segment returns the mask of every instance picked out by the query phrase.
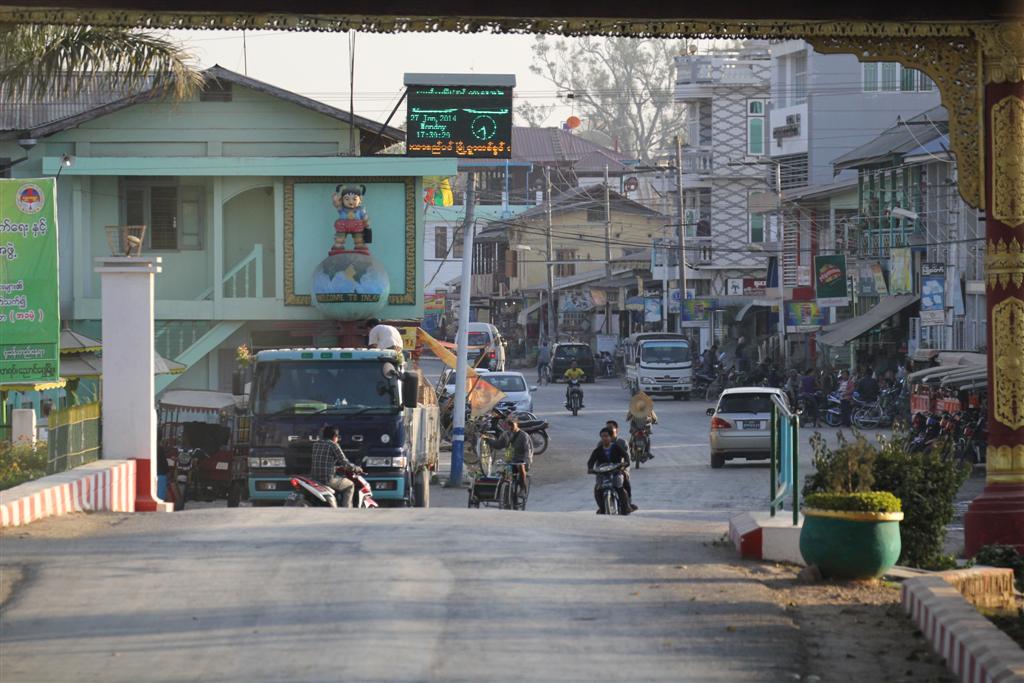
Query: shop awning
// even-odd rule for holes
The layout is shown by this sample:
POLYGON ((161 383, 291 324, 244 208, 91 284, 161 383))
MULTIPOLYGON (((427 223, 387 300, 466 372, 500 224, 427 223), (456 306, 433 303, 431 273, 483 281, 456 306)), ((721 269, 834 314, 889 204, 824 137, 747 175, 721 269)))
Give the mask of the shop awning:
POLYGON ((987 366, 977 367, 971 366, 962 369, 958 372, 951 373, 943 378, 941 382, 941 387, 957 387, 978 382, 987 378, 987 366))
POLYGON ((842 346, 863 335, 886 320, 918 301, 919 295, 901 295, 882 298, 881 302, 862 315, 823 328, 823 332, 817 339, 819 345, 834 347, 842 346))
POLYGON ((987 368, 985 355, 967 352, 940 352, 938 358, 941 364, 910 373, 907 377, 909 383, 934 382, 939 381, 954 373, 961 373, 971 371, 981 371, 983 375, 987 368))

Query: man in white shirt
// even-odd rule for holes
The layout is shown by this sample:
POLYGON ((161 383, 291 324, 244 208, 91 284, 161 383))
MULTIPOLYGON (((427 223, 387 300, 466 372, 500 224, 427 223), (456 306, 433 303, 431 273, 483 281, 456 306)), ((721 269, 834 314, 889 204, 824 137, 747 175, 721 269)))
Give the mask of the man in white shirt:
POLYGON ((395 350, 401 356, 404 348, 402 336, 398 329, 390 325, 381 324, 377 318, 372 318, 367 321, 366 325, 369 330, 368 347, 386 350, 395 350))

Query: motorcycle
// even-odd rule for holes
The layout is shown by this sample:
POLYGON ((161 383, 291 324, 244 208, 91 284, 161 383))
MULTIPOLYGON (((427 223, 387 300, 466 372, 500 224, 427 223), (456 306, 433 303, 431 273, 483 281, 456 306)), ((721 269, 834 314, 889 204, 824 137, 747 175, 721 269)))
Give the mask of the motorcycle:
POLYGON ((569 380, 569 385, 566 406, 576 417, 579 411, 583 406, 583 393, 579 379, 569 380))
POLYGON ((898 411, 898 400, 899 389, 891 388, 882 391, 874 402, 859 401, 859 395, 855 392, 854 397, 855 407, 852 418, 853 424, 860 429, 872 429, 891 426, 896 419, 898 411))
POLYGON ((650 437, 651 431, 649 425, 631 425, 630 432, 631 436, 629 444, 629 450, 630 456, 636 468, 639 469, 642 463, 650 459, 650 437))
MULTIPOLYGON (((331 487, 304 476, 294 476, 290 482, 294 490, 285 501, 285 506, 292 507, 324 507, 339 508, 337 492, 331 487)), ((355 488, 353 502, 353 508, 375 508, 380 507, 373 497, 372 488, 367 480, 361 476, 361 470, 347 471, 340 468, 336 472, 344 475, 353 483, 355 488)))
POLYGON ((501 431, 509 430, 507 419, 514 415, 519 421, 520 429, 528 434, 533 442, 533 455, 541 455, 547 450, 549 443, 549 437, 547 431, 549 423, 536 417, 533 413, 526 411, 515 412, 515 403, 503 402, 492 410, 488 418, 489 422, 485 430, 490 434, 490 438, 497 438, 501 431))
POLYGON ((843 422, 842 405, 842 400, 838 390, 829 394, 826 399, 827 405, 824 415, 825 424, 831 427, 841 427, 843 422))
POLYGON ((823 393, 819 391, 812 394, 802 394, 798 399, 797 404, 798 410, 802 412, 808 422, 812 422, 816 429, 819 425, 819 421, 821 416, 824 411, 825 398, 823 393))
POLYGON ((987 435, 987 416, 983 413, 979 412, 971 415, 963 421, 963 428, 956 447, 956 457, 962 462, 967 462, 973 465, 984 463, 986 459, 987 435))
POLYGON ((597 487, 601 495, 603 514, 616 515, 623 514, 623 503, 620 492, 624 483, 624 476, 622 472, 622 465, 612 463, 596 465, 592 471, 597 477, 598 482, 597 487))
POLYGON ((196 471, 199 459, 208 457, 204 450, 197 448, 180 450, 175 457, 175 471, 173 487, 173 503, 174 511, 183 511, 195 485, 196 471))
POLYGON ((926 452, 935 444, 941 435, 941 419, 939 415, 935 414, 929 414, 926 419, 924 427, 913 439, 908 448, 908 452, 926 452))

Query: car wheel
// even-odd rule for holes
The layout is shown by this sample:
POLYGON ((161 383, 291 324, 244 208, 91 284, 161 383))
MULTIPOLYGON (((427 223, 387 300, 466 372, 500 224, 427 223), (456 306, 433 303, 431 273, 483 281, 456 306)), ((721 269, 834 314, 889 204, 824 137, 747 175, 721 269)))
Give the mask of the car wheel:
POLYGON ((725 463, 725 457, 723 454, 715 453, 711 454, 710 464, 711 468, 715 469, 722 468, 725 463))

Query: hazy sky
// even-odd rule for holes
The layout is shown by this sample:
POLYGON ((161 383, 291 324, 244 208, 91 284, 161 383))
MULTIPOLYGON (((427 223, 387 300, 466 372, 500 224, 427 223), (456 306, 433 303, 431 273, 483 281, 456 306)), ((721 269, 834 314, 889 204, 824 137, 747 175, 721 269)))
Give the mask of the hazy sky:
MULTIPOLYGON (((558 93, 549 82, 529 72, 534 37, 482 34, 466 36, 449 33, 429 34, 413 33, 386 35, 360 33, 356 35, 355 113, 380 121, 384 120, 400 97, 405 72, 512 73, 517 77, 516 96, 537 104, 548 105, 556 102, 558 93)), ((348 35, 331 33, 245 32, 248 72, 250 76, 347 110, 349 104, 348 35)), ((192 50, 204 67, 216 64, 244 74, 243 35, 238 31, 172 31, 171 35, 180 40, 192 50)), ((567 107, 548 119, 548 125, 556 125, 573 112, 567 107)), ((404 105, 391 123, 395 125, 404 121, 404 105)))

